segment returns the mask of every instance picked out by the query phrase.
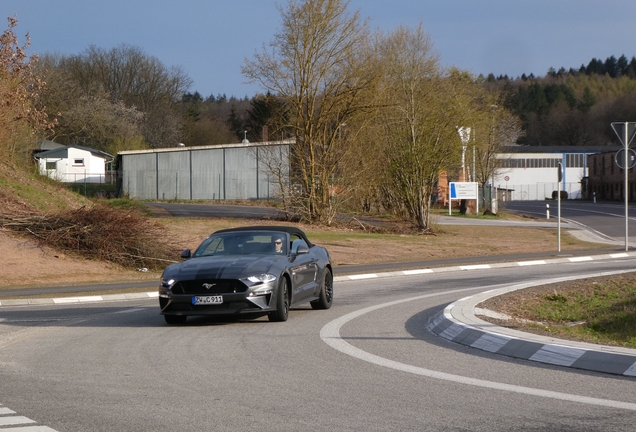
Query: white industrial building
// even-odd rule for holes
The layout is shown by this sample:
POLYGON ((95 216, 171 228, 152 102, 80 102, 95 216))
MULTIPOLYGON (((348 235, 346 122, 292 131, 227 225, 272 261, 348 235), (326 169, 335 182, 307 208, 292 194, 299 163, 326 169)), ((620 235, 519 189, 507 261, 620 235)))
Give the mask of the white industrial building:
POLYGON ((561 190, 566 191, 569 199, 579 199, 586 198, 584 181, 589 175, 588 164, 587 160, 589 155, 614 149, 611 147, 593 147, 589 146, 579 147, 545 147, 512 146, 504 148, 504 153, 497 155, 500 163, 491 184, 500 191, 506 190, 506 194, 499 194, 511 200, 541 200, 552 197, 553 192, 558 190, 558 164, 561 163, 563 170, 561 190))

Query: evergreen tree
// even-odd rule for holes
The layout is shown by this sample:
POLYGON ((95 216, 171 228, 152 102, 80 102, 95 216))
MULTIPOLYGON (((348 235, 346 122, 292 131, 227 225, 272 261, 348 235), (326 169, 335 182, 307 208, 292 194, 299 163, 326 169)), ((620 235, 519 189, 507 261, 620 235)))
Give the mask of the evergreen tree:
POLYGON ((251 109, 247 109, 247 120, 248 128, 251 132, 250 139, 258 141, 263 140, 280 140, 291 137, 291 130, 286 130, 289 120, 289 110, 283 101, 268 92, 266 95, 258 95, 253 98, 251 102, 251 109), (267 134, 265 137, 264 130, 265 126, 267 129, 267 134))
POLYGON ((617 63, 617 76, 627 75, 628 74, 628 70, 629 64, 627 59, 625 55, 621 55, 618 60, 617 63))
POLYGON ((184 111, 186 118, 191 119, 195 121, 199 119, 203 109, 203 100, 198 91, 193 94, 189 93, 184 94, 182 98, 182 103, 184 111))
POLYGON ((244 138, 246 129, 245 120, 238 113, 234 104, 231 105, 229 116, 226 121, 227 126, 238 138, 242 140, 244 138))
POLYGON ((611 78, 615 78, 617 75, 617 59, 613 56, 609 56, 606 60, 604 64, 605 73, 609 74, 611 78))
POLYGON ((579 105, 579 110, 580 110, 587 113, 590 109, 596 102, 596 99, 591 90, 589 86, 586 86, 583 93, 583 99, 581 103, 579 105))
POLYGON ((605 73, 605 67, 603 63, 595 58, 593 58, 589 63, 586 69, 586 73, 589 75, 597 74, 598 75, 604 75, 605 73))

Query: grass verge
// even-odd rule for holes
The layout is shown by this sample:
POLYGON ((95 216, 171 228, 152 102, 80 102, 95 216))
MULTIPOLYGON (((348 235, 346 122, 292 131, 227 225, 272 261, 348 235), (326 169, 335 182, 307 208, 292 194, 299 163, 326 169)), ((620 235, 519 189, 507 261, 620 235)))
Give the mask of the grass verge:
POLYGON ((636 272, 606 277, 589 278, 534 287, 505 294, 488 300, 479 306, 512 316, 513 320, 501 320, 485 319, 502 326, 563 339, 618 346, 636 348, 636 272))

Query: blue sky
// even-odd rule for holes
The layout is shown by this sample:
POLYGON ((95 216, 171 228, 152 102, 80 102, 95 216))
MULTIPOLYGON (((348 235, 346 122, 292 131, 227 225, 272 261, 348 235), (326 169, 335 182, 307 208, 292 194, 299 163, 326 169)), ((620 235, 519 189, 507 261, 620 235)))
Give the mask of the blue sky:
MULTIPOLYGON (((223 93, 240 97, 253 95, 261 90, 255 85, 247 85, 239 69, 246 58, 252 58, 254 52, 272 40, 281 23, 276 5, 286 5, 286 0, 0 0, 0 16, 7 17, 16 14, 19 21, 16 31, 22 43, 26 33, 30 33, 32 45, 28 53, 79 54, 91 44, 107 50, 124 43, 141 48, 145 53, 156 57, 167 66, 180 66, 194 81, 191 91, 198 91, 204 96, 223 93)), ((515 76, 526 74, 544 75, 550 67, 578 67, 594 58, 605 59, 611 55, 636 56, 636 0, 351 0, 350 7, 369 19, 371 28, 390 31, 401 25, 415 28, 421 23, 431 38, 444 66, 455 66, 475 73, 515 76)))

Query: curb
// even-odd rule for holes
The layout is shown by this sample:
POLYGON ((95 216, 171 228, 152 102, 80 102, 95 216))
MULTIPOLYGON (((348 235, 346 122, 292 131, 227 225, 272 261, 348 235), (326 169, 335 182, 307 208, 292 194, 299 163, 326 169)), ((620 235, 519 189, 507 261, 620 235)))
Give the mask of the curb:
MULTIPOLYGON (((636 377, 636 349, 609 346, 551 338, 506 328, 484 321, 475 316, 476 305, 488 299, 512 291, 539 285, 532 282, 489 291, 461 299, 449 305, 441 312, 435 315, 428 324, 429 331, 454 343, 509 357, 560 366, 632 377, 636 377)), ((578 279, 578 277, 569 277, 550 280, 541 284, 578 279)), ((596 274, 600 276, 629 272, 629 271, 596 274)))
POLYGON ((105 301, 120 301, 145 299, 158 297, 158 291, 153 292, 131 293, 88 296, 49 298, 22 299, 6 300, 0 301, 0 306, 14 306, 37 305, 55 305, 66 304, 89 303, 105 301))

